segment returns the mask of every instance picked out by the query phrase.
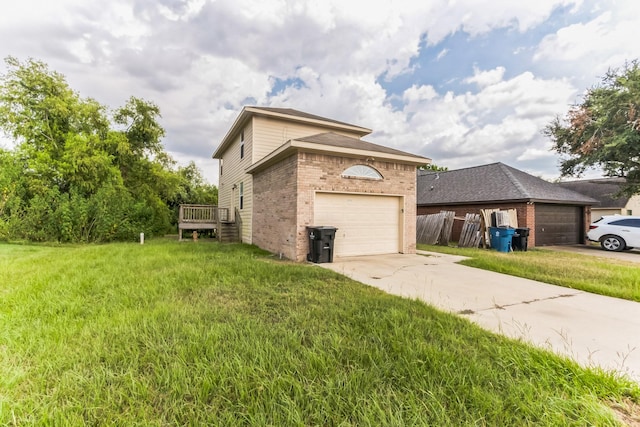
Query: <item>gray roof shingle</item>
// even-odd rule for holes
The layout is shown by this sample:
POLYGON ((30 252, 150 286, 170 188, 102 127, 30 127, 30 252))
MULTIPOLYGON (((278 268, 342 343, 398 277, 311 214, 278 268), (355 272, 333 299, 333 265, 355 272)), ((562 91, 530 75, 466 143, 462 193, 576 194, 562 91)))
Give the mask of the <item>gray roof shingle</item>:
POLYGON ((423 206, 433 205, 525 201, 590 205, 596 202, 594 199, 554 184, 499 162, 486 165, 444 172, 419 171, 417 182, 417 204, 423 206))
POLYGON ((601 179, 580 180, 561 182, 557 184, 562 187, 585 195, 598 201, 597 206, 605 208, 624 208, 629 200, 629 196, 615 197, 616 193, 620 191, 621 185, 625 183, 625 178, 603 178, 601 179))
MULTIPOLYGON (((422 157, 413 154, 361 140, 361 139, 349 137, 332 132, 328 132, 295 139, 301 141, 321 144, 324 145, 369 151, 405 156, 422 157)), ((425 158, 425 161, 431 160, 425 158)))
POLYGON ((361 127, 359 126, 324 117, 289 108, 265 107, 252 106, 248 108, 270 112, 287 115, 292 117, 296 117, 327 122, 342 125, 356 127, 361 127))

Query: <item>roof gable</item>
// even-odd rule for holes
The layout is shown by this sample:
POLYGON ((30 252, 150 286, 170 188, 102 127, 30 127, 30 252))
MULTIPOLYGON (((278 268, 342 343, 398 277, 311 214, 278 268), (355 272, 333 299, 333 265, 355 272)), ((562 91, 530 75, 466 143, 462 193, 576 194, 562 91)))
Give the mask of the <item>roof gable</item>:
POLYGON ((431 159, 350 137, 330 132, 290 140, 268 155, 254 163, 246 172, 252 173, 262 170, 270 165, 299 151, 308 152, 324 153, 330 155, 363 159, 361 161, 380 160, 416 166, 430 163, 431 159))
POLYGON ((314 143, 314 144, 337 147, 358 150, 374 152, 385 154, 390 154, 402 156, 419 157, 415 155, 388 147, 376 144, 358 139, 338 134, 331 132, 329 132, 295 139, 299 141, 314 143))
POLYGON ((263 107, 245 106, 235 120, 231 127, 223 138, 218 147, 212 155, 213 158, 221 158, 223 153, 230 147, 240 131, 252 117, 258 116, 263 117, 267 117, 284 121, 302 123, 326 128, 328 130, 340 130, 347 131, 362 136, 369 134, 373 131, 367 128, 319 116, 288 108, 263 107))
POLYGON ((262 113, 273 116, 273 115, 286 116, 291 119, 297 119, 300 121, 305 121, 324 122, 342 126, 359 128, 366 132, 365 134, 371 133, 370 129, 363 128, 359 126, 312 114, 289 108, 263 107, 247 107, 247 110, 257 114, 262 113))
POLYGON ((592 204, 596 201, 583 195, 559 186, 501 163, 495 163, 486 165, 444 172, 419 172, 417 183, 417 204, 426 206, 430 205, 522 201, 580 204, 592 204))

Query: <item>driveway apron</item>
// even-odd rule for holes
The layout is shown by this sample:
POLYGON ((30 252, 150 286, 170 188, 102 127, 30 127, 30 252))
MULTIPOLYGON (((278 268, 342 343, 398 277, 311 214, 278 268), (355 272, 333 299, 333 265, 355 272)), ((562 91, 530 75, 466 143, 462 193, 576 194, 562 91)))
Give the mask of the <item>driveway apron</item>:
POLYGON ((442 310, 466 317, 485 329, 513 338, 519 339, 569 357, 586 367, 598 367, 625 375, 640 383, 640 303, 598 295, 456 264, 465 257, 423 252, 416 255, 391 254, 387 255, 340 258, 331 263, 317 264, 365 284, 376 287, 388 293, 414 299, 419 299, 442 310))

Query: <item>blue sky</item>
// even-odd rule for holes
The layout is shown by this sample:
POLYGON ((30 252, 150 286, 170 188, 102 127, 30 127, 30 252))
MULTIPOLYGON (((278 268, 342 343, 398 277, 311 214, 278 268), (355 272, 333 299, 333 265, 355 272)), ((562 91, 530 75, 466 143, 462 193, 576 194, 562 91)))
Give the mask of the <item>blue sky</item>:
MULTIPOLYGON (((523 1, 485 0, 348 0, 301 1, 289 0, 84 0, 25 0, 4 6, 0 22, 0 55, 40 59, 65 76, 77 92, 114 108, 123 104, 132 95, 156 102, 162 110, 162 123, 167 131, 164 146, 181 163, 195 161, 209 181, 217 183, 217 163, 209 157, 243 106, 248 104, 293 108, 374 129, 365 140, 429 157, 437 164, 454 169, 500 161, 546 179, 558 179, 558 158, 540 131, 557 115, 562 114, 611 67, 620 67, 625 61, 639 58, 640 7, 635 1, 549 0, 523 1)), ((11 146, 11 141, 0 138, 0 144, 11 146)))

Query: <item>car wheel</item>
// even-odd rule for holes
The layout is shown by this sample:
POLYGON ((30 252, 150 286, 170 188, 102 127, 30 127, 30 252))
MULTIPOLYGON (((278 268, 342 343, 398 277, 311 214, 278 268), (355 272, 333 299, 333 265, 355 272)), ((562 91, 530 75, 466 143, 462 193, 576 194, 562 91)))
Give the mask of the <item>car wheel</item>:
POLYGON ((601 244, 602 248, 608 251, 614 251, 618 252, 624 250, 626 244, 624 240, 620 237, 612 235, 608 235, 601 238, 601 244))

